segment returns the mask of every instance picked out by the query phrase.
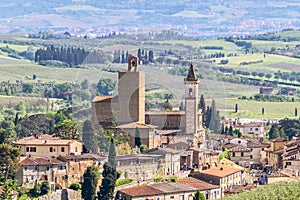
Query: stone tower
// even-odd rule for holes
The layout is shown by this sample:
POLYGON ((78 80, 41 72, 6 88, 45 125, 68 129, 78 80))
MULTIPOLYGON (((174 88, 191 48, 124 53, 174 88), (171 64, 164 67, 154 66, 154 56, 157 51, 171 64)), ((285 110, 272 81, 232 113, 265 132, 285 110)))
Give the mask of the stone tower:
POLYGON ((196 75, 192 64, 191 63, 188 73, 187 77, 184 79, 185 89, 185 134, 189 135, 194 136, 196 135, 199 128, 198 109, 198 89, 199 81, 196 75))
POLYGON ((135 122, 145 123, 145 73, 141 71, 138 71, 138 58, 134 56, 130 56, 128 60, 128 70, 124 72, 119 72, 118 77, 118 87, 119 115, 117 118, 117 122, 122 123, 120 124, 135 122))

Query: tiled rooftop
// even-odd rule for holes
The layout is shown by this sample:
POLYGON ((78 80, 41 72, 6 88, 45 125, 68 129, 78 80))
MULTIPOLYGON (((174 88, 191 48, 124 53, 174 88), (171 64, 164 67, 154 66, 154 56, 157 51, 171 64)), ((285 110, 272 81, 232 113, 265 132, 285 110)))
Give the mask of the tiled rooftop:
POLYGON ((223 177, 236 173, 243 170, 240 169, 227 167, 214 167, 209 169, 208 169, 201 172, 201 173, 206 174, 207 174, 219 177, 223 177))
POLYGON ((94 102, 98 102, 111 99, 114 97, 112 96, 97 96, 91 101, 94 102))
POLYGON ((155 128, 156 126, 148 124, 141 123, 137 122, 132 122, 134 123, 130 123, 117 126, 117 128, 122 128, 120 129, 125 128, 137 128, 135 127, 142 128, 155 128))
POLYGON ((119 191, 128 195, 132 197, 139 197, 146 196, 159 195, 164 193, 164 192, 158 189, 152 187, 148 185, 139 185, 141 186, 137 186, 123 189, 119 190, 119 191))
POLYGON ((93 160, 105 160, 106 157, 101 156, 96 154, 86 153, 88 154, 75 155, 69 154, 71 155, 60 156, 58 157, 62 160, 75 160, 73 159, 80 160, 84 160, 88 159, 93 160))
POLYGON ((59 138, 52 135, 44 134, 43 134, 36 136, 32 136, 20 139, 17 140, 13 142, 16 145, 53 145, 59 145, 57 144, 63 145, 67 145, 74 142, 78 142, 76 140, 72 140, 64 139, 59 138))
POLYGON ((169 110, 165 111, 148 111, 147 110, 146 115, 184 115, 185 113, 184 111, 172 110, 169 110))
POLYGON ((162 191, 164 192, 162 193, 173 193, 186 192, 195 191, 198 189, 196 188, 182 183, 176 182, 161 182, 163 183, 159 183, 151 185, 151 187, 158 189, 162 191))
POLYGON ((26 157, 25 159, 20 162, 20 166, 36 166, 45 165, 58 164, 56 165, 60 164, 64 164, 66 163, 55 158, 36 157, 35 158, 31 157, 26 157))
POLYGON ((200 190, 201 191, 212 189, 215 189, 220 187, 217 185, 210 184, 204 181, 199 180, 191 177, 186 177, 188 178, 180 179, 179 178, 178 182, 181 183, 191 186, 200 190))

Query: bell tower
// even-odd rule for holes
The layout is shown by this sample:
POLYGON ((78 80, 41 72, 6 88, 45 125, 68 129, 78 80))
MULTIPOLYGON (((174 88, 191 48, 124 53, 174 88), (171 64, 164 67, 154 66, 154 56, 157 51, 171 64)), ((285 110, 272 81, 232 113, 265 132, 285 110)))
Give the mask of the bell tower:
POLYGON ((195 73, 193 65, 191 63, 188 73, 187 77, 184 79, 185 89, 185 134, 194 136, 196 135, 199 128, 198 109, 198 89, 199 81, 195 73))
POLYGON ((118 77, 118 92, 119 108, 120 110, 117 122, 121 124, 128 123, 136 122, 145 123, 145 73, 142 71, 138 71, 138 58, 134 56, 130 56, 128 59, 128 70, 126 71, 119 72, 118 77))

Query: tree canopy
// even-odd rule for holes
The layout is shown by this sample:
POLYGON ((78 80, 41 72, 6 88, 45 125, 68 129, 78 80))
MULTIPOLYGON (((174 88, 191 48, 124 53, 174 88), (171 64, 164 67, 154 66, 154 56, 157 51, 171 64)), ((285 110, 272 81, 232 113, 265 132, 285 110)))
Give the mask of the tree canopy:
POLYGON ((104 78, 106 79, 100 79, 98 82, 97 86, 97 90, 98 94, 103 95, 108 95, 114 90, 116 85, 116 81, 113 80, 109 78, 104 78))

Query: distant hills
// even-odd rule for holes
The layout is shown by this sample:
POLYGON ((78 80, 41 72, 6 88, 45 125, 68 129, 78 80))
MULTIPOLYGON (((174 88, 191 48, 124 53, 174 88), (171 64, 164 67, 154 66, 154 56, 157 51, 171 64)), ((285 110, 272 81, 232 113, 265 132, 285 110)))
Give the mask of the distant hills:
POLYGON ((13 33, 36 33, 40 31, 50 31, 58 33, 67 31, 73 34, 82 35, 97 36, 114 32, 148 32, 164 30, 168 30, 175 31, 188 36, 203 37, 212 37, 234 35, 244 35, 271 32, 289 28, 300 29, 300 1, 296 0, 271 0, 267 1, 261 0, 240 0, 236 1, 228 0, 214 0, 210 1, 188 0, 175 1, 171 0, 157 1, 135 0, 54 0, 49 1, 33 0, 1 0, 0 5, 0 34, 13 33))

